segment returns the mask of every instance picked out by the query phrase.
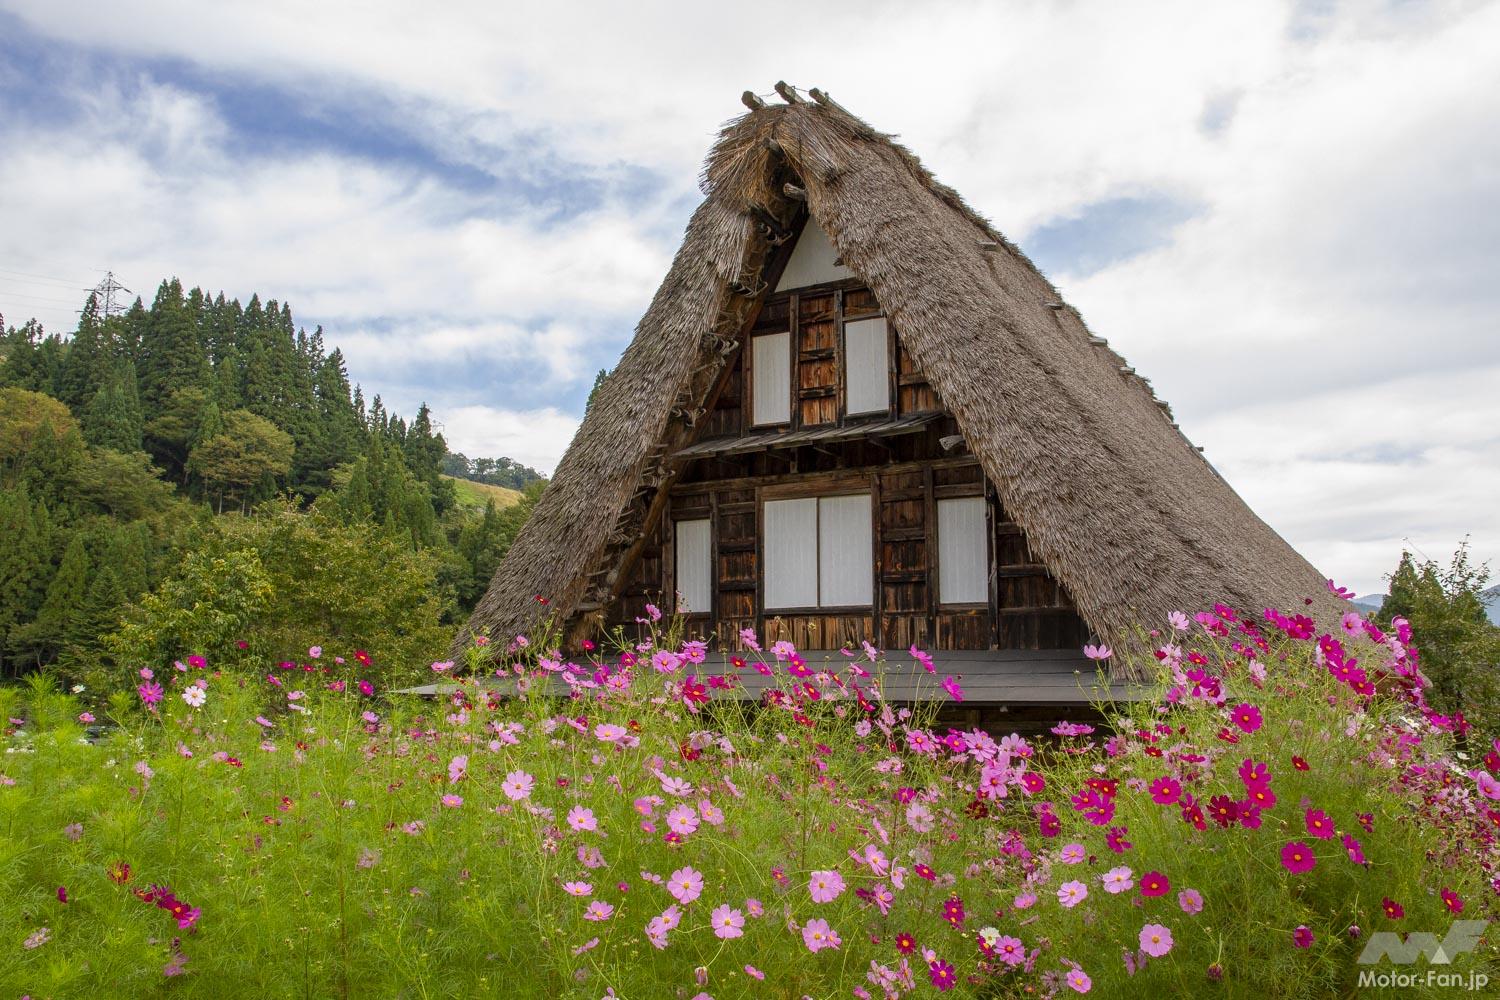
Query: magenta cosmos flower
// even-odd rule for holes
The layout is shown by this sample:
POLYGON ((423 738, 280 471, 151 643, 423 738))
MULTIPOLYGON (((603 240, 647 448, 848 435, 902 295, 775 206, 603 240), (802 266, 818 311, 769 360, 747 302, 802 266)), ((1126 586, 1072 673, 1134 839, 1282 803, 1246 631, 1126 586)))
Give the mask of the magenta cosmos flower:
POLYGON ((1159 872, 1154 871, 1144 874, 1140 881, 1140 894, 1147 897, 1157 897, 1166 894, 1170 888, 1170 883, 1166 876, 1159 872))
POLYGON ((846 886, 842 877, 838 871, 834 870, 814 871, 810 875, 809 889, 812 900, 818 903, 828 903, 837 898, 844 890, 846 886))
POLYGON ((1311 848, 1306 843, 1299 841, 1293 841, 1286 844, 1281 851, 1281 860, 1284 867, 1290 872, 1297 874, 1304 873, 1312 870, 1316 864, 1316 859, 1311 848))
POLYGON ((1315 936, 1308 926, 1304 925, 1300 925, 1293 931, 1293 942, 1296 947, 1304 949, 1309 948, 1315 940, 1315 936))
POLYGON ((1333 822, 1324 811, 1314 808, 1308 808, 1305 813, 1305 823, 1307 831, 1310 835, 1319 839, 1330 839, 1336 834, 1333 822))
POLYGON ((838 949, 842 942, 836 931, 831 928, 827 921, 821 918, 810 919, 803 928, 802 935, 808 951, 815 953, 825 948, 838 949))
POLYGON ((941 959, 934 959, 929 965, 929 977, 934 987, 940 992, 945 992, 953 988, 956 983, 956 973, 953 965, 941 959))
POLYGON ((1169 777, 1156 778, 1150 785, 1150 791, 1154 802, 1163 805, 1168 805, 1176 803, 1180 795, 1181 789, 1180 783, 1169 777))
POLYGON ((1140 949, 1152 957, 1159 958, 1164 956, 1172 950, 1173 940, 1170 930, 1165 926, 1158 924, 1145 924, 1140 932, 1139 937, 1140 949))
POLYGON ((1254 733, 1262 727, 1263 720, 1260 708, 1248 703, 1242 703, 1233 710, 1231 717, 1236 726, 1246 733, 1254 733))

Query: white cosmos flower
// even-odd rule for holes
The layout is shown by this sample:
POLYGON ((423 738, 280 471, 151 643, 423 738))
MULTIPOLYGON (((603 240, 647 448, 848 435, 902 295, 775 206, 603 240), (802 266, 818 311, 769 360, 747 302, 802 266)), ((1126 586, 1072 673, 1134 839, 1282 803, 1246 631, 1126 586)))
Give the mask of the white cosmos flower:
POLYGON ((189 705, 195 708, 202 706, 206 699, 206 693, 204 689, 195 685, 187 687, 182 694, 183 700, 189 705))

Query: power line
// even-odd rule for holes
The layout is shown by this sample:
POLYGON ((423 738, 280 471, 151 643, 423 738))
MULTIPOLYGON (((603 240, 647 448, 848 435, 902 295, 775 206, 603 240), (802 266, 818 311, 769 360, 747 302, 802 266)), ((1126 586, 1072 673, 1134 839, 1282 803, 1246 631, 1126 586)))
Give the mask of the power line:
POLYGON ((115 279, 112 270, 108 270, 104 280, 99 283, 93 290, 93 294, 102 297, 103 315, 105 319, 124 311, 124 306, 115 304, 115 292, 133 293, 115 279))
POLYGON ((77 286, 77 282, 65 279, 38 275, 4 268, 0 268, 0 276, 7 275, 14 276, 4 280, 26 280, 32 283, 40 283, 58 285, 72 288, 77 286))

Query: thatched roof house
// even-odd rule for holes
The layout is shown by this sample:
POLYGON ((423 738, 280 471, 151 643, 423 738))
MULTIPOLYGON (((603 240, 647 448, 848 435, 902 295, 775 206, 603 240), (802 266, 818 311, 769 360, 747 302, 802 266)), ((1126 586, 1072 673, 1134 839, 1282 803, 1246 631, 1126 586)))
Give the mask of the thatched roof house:
POLYGON ((810 100, 779 84, 785 104, 766 105, 747 93, 749 112, 726 124, 702 171, 703 202, 693 215, 673 265, 469 624, 503 636, 533 625, 544 593, 575 636, 630 621, 652 594, 701 592, 687 604, 727 643, 744 624, 830 648, 862 638, 903 650, 908 641, 964 650, 1073 649, 1091 635, 1111 642, 1130 625, 1221 600, 1254 612, 1268 605, 1334 607, 1320 574, 1252 511, 1184 436, 1147 381, 1095 335, 1024 255, 899 145, 813 89, 810 100), (855 388, 870 352, 889 367, 890 398, 856 414, 855 388), (874 542, 840 573, 875 577, 830 600, 837 538, 874 542), (769 509, 776 497, 795 496, 801 482, 808 496, 847 495, 850 507, 769 509), (799 544, 823 547, 809 571, 793 566, 799 544), (873 339, 852 340, 859 316, 879 316, 873 339), (939 531, 967 532, 967 547, 944 543, 939 531), (976 569, 956 567, 976 545, 984 560, 976 569), (707 576, 683 563, 701 549, 707 576), (682 517, 709 526, 686 533, 682 517), (940 509, 967 496, 974 507, 940 509))

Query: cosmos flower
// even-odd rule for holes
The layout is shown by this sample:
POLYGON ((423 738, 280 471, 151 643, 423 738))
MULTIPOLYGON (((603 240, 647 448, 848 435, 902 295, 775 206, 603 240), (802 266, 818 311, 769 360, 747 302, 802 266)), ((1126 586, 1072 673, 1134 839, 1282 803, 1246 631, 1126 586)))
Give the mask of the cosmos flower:
POLYGON ((1059 902, 1066 908, 1072 908, 1088 896, 1088 888, 1083 882, 1074 880, 1063 884, 1057 891, 1059 902))
POLYGON ((1259 708, 1249 703, 1243 703, 1235 707, 1231 714, 1232 720, 1239 729, 1248 734, 1258 731, 1263 726, 1262 714, 1259 708))
POLYGON ((1175 804, 1178 800, 1181 790, 1180 782, 1166 776, 1155 779, 1150 786, 1150 791, 1153 801, 1159 804, 1166 805, 1175 804))
POLYGON ((1140 881, 1140 891, 1142 896, 1151 897, 1157 897, 1166 894, 1170 888, 1169 880, 1161 872, 1153 871, 1145 874, 1140 881))
POLYGON ((669 892, 678 902, 686 904, 695 900, 701 895, 704 885, 704 880, 702 874, 690 866, 686 866, 673 872, 667 881, 666 886, 669 892))
POLYGON ((1106 891, 1111 894, 1118 894, 1129 890, 1134 886, 1133 873, 1129 867, 1119 865, 1100 876, 1106 891))
POLYGON ((1397 902, 1388 897, 1383 897, 1381 905, 1386 917, 1389 919, 1396 920, 1404 917, 1404 908, 1397 902))
POLYGON ((594 889, 590 883, 581 881, 569 881, 562 884, 563 890, 569 894, 578 897, 582 897, 590 895, 594 889))
POLYGON ((1074 968, 1067 975, 1065 980, 1068 986, 1076 992, 1082 994, 1086 994, 1091 990, 1092 982, 1090 978, 1082 969, 1074 968))
POLYGON ((1319 839, 1331 839, 1335 834, 1334 825, 1326 813, 1319 809, 1309 808, 1305 813, 1305 823, 1308 834, 1319 839))
POLYGON ((584 914, 584 919, 597 922, 607 920, 614 912, 614 905, 601 900, 593 900, 588 905, 584 914))
POLYGON ((831 928, 827 921, 821 918, 814 918, 806 923, 802 930, 803 941, 810 952, 815 953, 826 948, 838 949, 842 942, 836 931, 831 928))
POLYGON ((1191 915, 1195 915, 1203 910, 1203 898, 1200 892, 1195 889, 1188 888, 1181 891, 1178 895, 1179 905, 1183 912, 1191 915))
POLYGON ((713 910, 710 916, 710 923, 713 929, 715 936, 721 939, 729 939, 742 936, 745 919, 741 911, 727 904, 723 904, 713 910))
POLYGON ((836 870, 820 870, 811 872, 809 883, 809 890, 812 900, 817 903, 826 903, 831 902, 843 892, 846 886, 841 874, 836 870))
POLYGON ((1310 948, 1316 938, 1311 929, 1305 925, 1300 925, 1293 931, 1293 942, 1296 947, 1303 949, 1310 948))
POLYGON ((184 702, 193 708, 197 708, 202 706, 206 700, 206 691, 200 686, 196 685, 190 685, 183 691, 181 696, 184 702))
POLYGON ((1139 937, 1140 949, 1150 956, 1157 958, 1163 957, 1171 951, 1173 944, 1173 940, 1170 930, 1161 924, 1145 924, 1140 932, 1139 937))
POLYGON ((523 801, 529 797, 535 785, 535 778, 524 771, 517 770, 509 772, 501 787, 503 793, 513 801, 523 801))
POLYGON ((929 978, 935 988, 940 992, 945 992, 953 988, 957 981, 954 966, 944 960, 938 959, 929 963, 929 978))
POLYGON ((598 831, 598 822, 592 809, 581 806, 575 806, 567 813, 567 822, 572 829, 579 832, 590 831, 598 831))
POLYGON ((1281 852, 1281 861, 1286 870, 1295 874, 1301 874, 1312 870, 1316 865, 1316 859, 1311 848, 1302 841, 1291 841, 1284 846, 1281 852))

